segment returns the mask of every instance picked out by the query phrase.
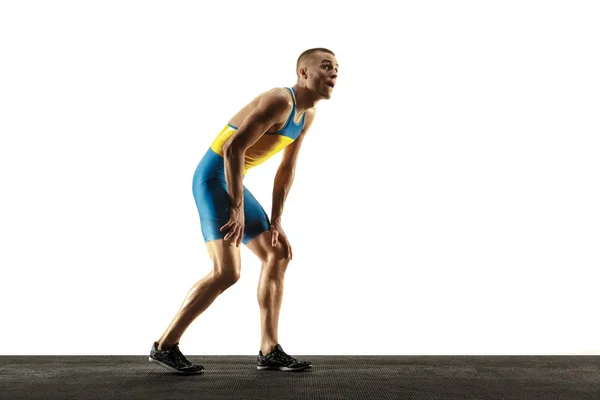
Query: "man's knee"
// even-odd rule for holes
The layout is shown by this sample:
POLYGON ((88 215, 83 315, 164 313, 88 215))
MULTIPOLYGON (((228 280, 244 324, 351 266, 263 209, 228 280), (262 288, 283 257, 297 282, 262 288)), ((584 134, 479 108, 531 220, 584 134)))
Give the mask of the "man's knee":
POLYGON ((213 241, 207 243, 208 250, 213 264, 213 278, 223 290, 235 284, 240 278, 241 263, 240 261, 239 248, 232 247, 222 239, 213 241))
POLYGON ((287 257, 287 249, 280 239, 275 247, 272 244, 272 238, 270 232, 267 231, 260 235, 249 243, 249 247, 261 261, 264 264, 278 264, 286 266, 290 261, 287 257))
POLYGON ((217 281, 219 285, 223 290, 235 284, 240 278, 240 269, 225 269, 227 270, 219 269, 215 269, 213 272, 214 279, 217 281))
POLYGON ((282 243, 278 242, 277 246, 274 247, 271 245, 268 246, 267 255, 267 263, 270 264, 275 265, 279 267, 285 269, 291 260, 287 256, 287 251, 282 243))

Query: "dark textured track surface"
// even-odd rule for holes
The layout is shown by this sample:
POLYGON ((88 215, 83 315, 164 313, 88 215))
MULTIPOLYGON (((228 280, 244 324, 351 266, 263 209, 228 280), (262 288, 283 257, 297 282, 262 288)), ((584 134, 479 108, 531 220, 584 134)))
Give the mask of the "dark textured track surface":
POLYGON ((185 376, 175 375, 148 361, 148 356, 0 356, 0 399, 148 399, 385 399, 489 399, 531 399, 542 400, 563 399, 570 400, 581 399, 600 400, 600 356, 300 356, 299 359, 313 361, 313 370, 302 372, 256 371, 254 356, 188 356, 192 362, 203 364, 207 371, 203 375, 185 376))

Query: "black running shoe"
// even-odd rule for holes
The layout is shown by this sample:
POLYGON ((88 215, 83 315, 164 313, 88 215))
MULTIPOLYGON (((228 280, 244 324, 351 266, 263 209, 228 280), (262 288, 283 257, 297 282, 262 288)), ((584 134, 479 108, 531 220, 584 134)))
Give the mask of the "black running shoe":
POLYGON ((299 361, 284 352, 280 344, 277 344, 273 351, 265 356, 264 357, 261 350, 257 358, 257 370, 269 370, 292 371, 300 371, 312 368, 312 363, 307 361, 299 361))
POLYGON ((165 350, 158 350, 158 342, 154 342, 150 354, 149 361, 159 365, 173 372, 180 374, 199 374, 204 372, 204 367, 201 365, 195 365, 186 359, 179 349, 178 343, 174 345, 171 349, 165 350))

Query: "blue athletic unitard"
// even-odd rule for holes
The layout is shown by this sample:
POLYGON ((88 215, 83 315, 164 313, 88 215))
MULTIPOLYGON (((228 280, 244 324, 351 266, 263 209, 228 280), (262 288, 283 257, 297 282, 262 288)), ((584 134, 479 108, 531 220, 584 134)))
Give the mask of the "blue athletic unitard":
MULTIPOLYGON (((230 207, 230 199, 227 187, 224 169, 223 146, 238 128, 234 126, 227 124, 210 146, 208 150, 199 163, 193 177, 193 193, 199 214, 204 241, 208 242, 217 239, 222 239, 228 231, 221 232, 220 228, 229 221, 230 207)), ((304 126, 304 113, 299 124, 295 124, 296 108, 295 94, 293 88, 287 88, 293 100, 293 108, 283 128, 275 133, 266 133, 246 151, 244 162, 244 177, 249 169, 259 165, 297 139, 304 126)), ((242 243, 246 244, 256 236, 269 229, 270 221, 264 210, 247 188, 243 185, 243 199, 245 222, 242 243)))

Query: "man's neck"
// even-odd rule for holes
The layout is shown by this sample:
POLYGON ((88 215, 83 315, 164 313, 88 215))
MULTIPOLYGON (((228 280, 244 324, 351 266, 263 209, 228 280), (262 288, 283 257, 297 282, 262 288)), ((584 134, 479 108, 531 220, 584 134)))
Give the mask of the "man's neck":
POLYGON ((299 87, 297 84, 293 86, 295 92, 296 100, 296 108, 298 113, 302 113, 309 109, 314 107, 321 98, 304 87, 299 87))

